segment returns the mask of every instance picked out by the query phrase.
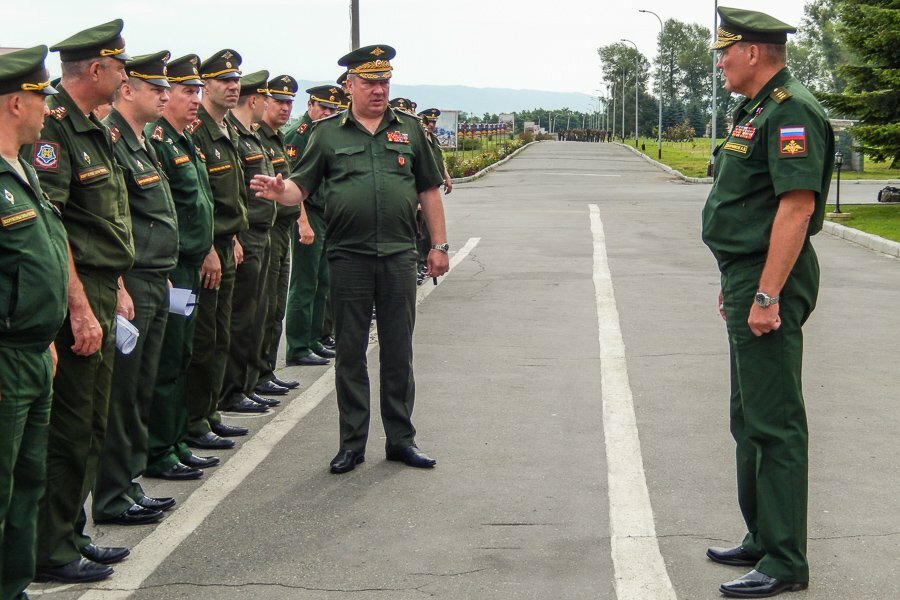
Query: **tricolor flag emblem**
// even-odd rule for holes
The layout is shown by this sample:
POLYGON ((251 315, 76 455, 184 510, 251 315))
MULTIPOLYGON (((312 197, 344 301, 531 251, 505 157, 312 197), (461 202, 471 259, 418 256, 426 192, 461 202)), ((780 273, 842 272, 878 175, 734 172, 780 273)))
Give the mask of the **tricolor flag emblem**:
POLYGON ((805 127, 782 127, 779 132, 779 154, 782 156, 792 157, 805 156, 807 152, 807 144, 805 131, 805 127))

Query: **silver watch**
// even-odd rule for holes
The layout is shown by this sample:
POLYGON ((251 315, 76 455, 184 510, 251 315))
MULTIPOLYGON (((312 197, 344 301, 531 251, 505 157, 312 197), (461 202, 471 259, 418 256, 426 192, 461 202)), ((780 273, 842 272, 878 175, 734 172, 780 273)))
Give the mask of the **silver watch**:
POLYGON ((431 246, 431 249, 440 251, 446 254, 447 254, 450 248, 450 247, 449 243, 445 243, 441 244, 435 244, 431 246))
POLYGON ((779 296, 770 296, 764 292, 758 291, 755 296, 755 302, 761 307, 766 308, 773 305, 777 304, 779 301, 779 296))

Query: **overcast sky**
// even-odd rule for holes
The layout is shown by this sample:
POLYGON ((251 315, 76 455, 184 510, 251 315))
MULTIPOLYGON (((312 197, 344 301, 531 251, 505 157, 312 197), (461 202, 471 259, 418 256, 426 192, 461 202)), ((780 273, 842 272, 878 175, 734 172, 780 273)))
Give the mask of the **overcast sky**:
MULTIPOLYGON (((654 11, 664 20, 671 18, 712 26, 715 0, 558 0, 536 3, 519 0, 361 0, 361 45, 383 43, 396 47, 395 82, 405 84, 439 84, 593 93, 599 86, 600 66, 596 48, 628 38, 649 58, 654 57, 659 23, 652 15, 638 13, 638 8, 654 11)), ((204 58, 222 48, 233 48, 243 55, 245 73, 266 68, 273 74, 287 73, 304 80, 331 81, 341 73, 335 61, 350 49, 349 0, 118 0, 43 0, 39 2, 6 2, 0 46, 27 47, 43 43, 49 46, 82 29, 120 17, 125 21, 124 35, 129 54, 136 55, 167 49, 176 57, 192 52, 204 58)), ((804 0, 756 0, 751 7, 798 26, 803 14, 804 0)), ((726 6, 750 7, 750 3, 724 0, 726 6)), ((58 58, 49 62, 50 71, 58 74, 58 58)))

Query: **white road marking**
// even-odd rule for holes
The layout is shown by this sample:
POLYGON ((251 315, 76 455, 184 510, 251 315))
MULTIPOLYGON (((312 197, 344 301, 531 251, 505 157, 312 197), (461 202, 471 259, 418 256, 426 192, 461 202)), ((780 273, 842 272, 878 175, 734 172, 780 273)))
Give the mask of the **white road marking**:
POLYGON ((625 350, 606 252, 605 237, 598 206, 591 204, 590 220, 593 237, 593 275, 599 334, 603 420, 608 477, 611 549, 615 575, 615 587, 618 600, 675 600, 676 596, 663 561, 656 536, 653 513, 645 477, 631 389, 628 378, 625 350))
MULTIPOLYGON (((110 579, 93 584, 93 588, 80 596, 80 600, 123 600, 131 596, 187 537, 193 533, 219 504, 250 475, 284 437, 308 414, 334 391, 335 375, 332 366, 304 392, 284 406, 274 418, 245 442, 232 458, 217 468, 215 473, 201 486, 194 491, 177 510, 166 517, 150 534, 134 547, 128 560, 115 566, 115 573, 110 579)), ((481 238, 470 238, 464 246, 450 258, 450 271, 463 261, 479 242, 481 238)), ((417 290, 417 304, 421 303, 437 286, 428 281, 417 290)), ((369 353, 375 347, 370 344, 369 353)))
POLYGON ((536 171, 530 171, 529 175, 556 175, 569 177, 574 176, 597 177, 621 177, 621 174, 609 174, 589 173, 571 172, 573 171, 565 172, 558 172, 536 171))

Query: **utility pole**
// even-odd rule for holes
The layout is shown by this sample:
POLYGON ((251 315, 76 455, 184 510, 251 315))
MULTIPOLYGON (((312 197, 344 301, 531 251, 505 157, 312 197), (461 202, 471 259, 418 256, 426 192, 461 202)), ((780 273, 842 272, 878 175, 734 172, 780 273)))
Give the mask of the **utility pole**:
POLYGON ((350 12, 351 24, 351 50, 357 50, 360 46, 359 10, 359 0, 351 0, 350 12))
MULTIPOLYGON (((662 65, 662 57, 660 54, 660 64, 658 84, 659 88, 659 103, 658 126, 658 159, 661 160, 662 148, 662 123, 663 101, 662 65)), ((662 19, 655 12, 641 9, 639 9, 639 13, 646 13, 651 14, 657 18, 660 24, 660 42, 662 41, 662 37, 664 30, 662 19)))
POLYGON ((624 38, 620 41, 631 43, 634 47, 636 52, 635 59, 635 127, 634 131, 635 141, 635 148, 637 148, 639 140, 638 137, 638 98, 639 86, 638 88, 639 80, 638 76, 639 64, 639 59, 641 55, 636 44, 632 41, 624 38))

